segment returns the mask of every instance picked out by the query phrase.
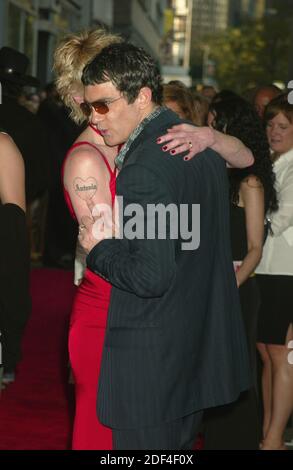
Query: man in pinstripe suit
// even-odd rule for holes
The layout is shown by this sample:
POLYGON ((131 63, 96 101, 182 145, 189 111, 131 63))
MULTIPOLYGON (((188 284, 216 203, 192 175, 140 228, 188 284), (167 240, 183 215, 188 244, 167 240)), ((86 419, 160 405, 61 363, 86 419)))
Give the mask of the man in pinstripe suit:
POLYGON ((174 113, 161 106, 162 94, 161 78, 154 60, 142 49, 126 43, 108 46, 85 68, 82 79, 85 86, 85 100, 92 108, 91 121, 101 132, 108 145, 124 144, 115 162, 121 169, 117 182, 117 196, 123 199, 124 211, 120 226, 122 235, 107 239, 88 219, 79 239, 88 253, 87 262, 89 268, 113 284, 98 392, 98 414, 101 422, 113 429, 114 449, 191 449, 204 409, 234 401, 242 391, 250 387, 250 377, 245 340, 230 249, 228 188, 225 164, 218 154, 208 149, 189 162, 167 156, 155 140, 173 125, 182 122, 174 113), (177 208, 179 217, 165 217, 165 236, 159 230, 160 216, 150 215, 149 207, 166 208, 177 208), (188 231, 183 208, 188 208, 188 231), (200 220, 193 209, 200 204, 200 220), (188 244, 186 234, 191 238, 188 244))

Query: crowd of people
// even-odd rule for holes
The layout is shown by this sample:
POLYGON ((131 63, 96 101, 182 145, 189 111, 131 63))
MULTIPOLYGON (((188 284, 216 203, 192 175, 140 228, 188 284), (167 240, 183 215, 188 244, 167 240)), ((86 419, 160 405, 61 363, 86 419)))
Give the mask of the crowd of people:
MULTIPOLYGON (((3 343, 4 387, 14 380, 20 353, 21 337, 30 312, 29 284, 29 240, 34 244, 32 216, 40 210, 43 218, 42 254, 44 265, 75 268, 76 291, 69 327, 69 356, 76 389, 76 404, 72 448, 92 450, 131 449, 192 449, 198 430, 204 434, 204 449, 285 450, 284 433, 293 410, 293 367, 288 358, 289 344, 293 339, 293 319, 290 296, 293 271, 293 106, 288 101, 288 94, 274 85, 262 86, 243 96, 229 90, 216 91, 213 87, 203 87, 202 92, 195 92, 176 80, 164 85, 155 61, 145 51, 102 29, 97 29, 69 35, 60 41, 54 55, 55 83, 47 86, 45 97, 37 93, 23 94, 24 85, 37 86, 36 78, 26 76, 27 57, 6 46, 0 50, 0 76, 3 92, 3 103, 0 107, 0 191, 3 246, 0 265, 0 328, 3 343), (186 243, 179 222, 166 222, 165 237, 148 237, 146 208, 151 204, 200 206, 200 244, 192 250, 182 248, 186 243), (130 226, 132 213, 115 211, 116 196, 122 197, 125 205, 140 205, 142 212, 136 215, 132 228, 143 227, 139 236, 116 236, 122 227, 130 226)), ((190 213, 189 226, 194 224, 190 213)))

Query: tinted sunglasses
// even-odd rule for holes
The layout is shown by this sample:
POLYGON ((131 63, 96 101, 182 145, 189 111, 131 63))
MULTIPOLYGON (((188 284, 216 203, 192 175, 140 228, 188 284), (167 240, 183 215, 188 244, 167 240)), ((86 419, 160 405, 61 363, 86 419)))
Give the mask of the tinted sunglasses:
POLYGON ((84 102, 80 103, 80 107, 84 115, 88 118, 91 114, 93 109, 98 113, 103 115, 109 112, 109 105, 118 100, 124 97, 122 96, 119 97, 115 99, 102 101, 96 101, 92 103, 84 102))

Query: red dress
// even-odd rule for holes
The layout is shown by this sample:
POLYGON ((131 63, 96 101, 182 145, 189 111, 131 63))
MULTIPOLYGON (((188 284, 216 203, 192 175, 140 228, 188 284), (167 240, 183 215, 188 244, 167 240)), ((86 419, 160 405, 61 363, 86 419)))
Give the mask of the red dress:
MULTIPOLYGON (((109 450, 113 449, 112 440, 112 431, 99 422, 96 411, 96 406, 98 383, 106 326, 108 309, 110 300, 111 284, 92 272, 86 269, 83 280, 77 290, 74 301, 71 315, 69 335, 69 353, 71 365, 75 381, 76 405, 72 449, 77 450, 109 450)), ((89 145, 96 149, 98 157, 103 159, 110 174, 110 188, 113 205, 115 194, 116 171, 112 171, 106 159, 94 145, 88 142, 78 142, 72 146, 67 155, 75 148, 84 144, 89 145)), ((68 192, 64 189, 65 198, 72 216, 76 219, 68 192)))

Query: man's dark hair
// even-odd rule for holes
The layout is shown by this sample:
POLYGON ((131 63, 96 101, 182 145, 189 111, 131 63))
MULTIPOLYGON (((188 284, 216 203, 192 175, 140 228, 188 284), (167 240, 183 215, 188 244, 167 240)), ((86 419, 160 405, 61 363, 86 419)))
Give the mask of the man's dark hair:
POLYGON ((82 76, 82 81, 85 86, 104 83, 110 81, 123 95, 127 99, 128 103, 133 103, 138 96, 140 89, 144 87, 149 87, 152 92, 152 101, 161 106, 163 96, 162 79, 158 66, 155 61, 144 49, 128 43, 119 43, 107 46, 84 68, 82 76))

